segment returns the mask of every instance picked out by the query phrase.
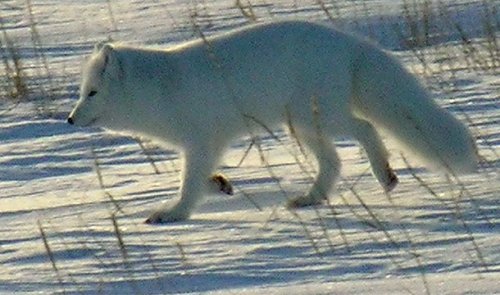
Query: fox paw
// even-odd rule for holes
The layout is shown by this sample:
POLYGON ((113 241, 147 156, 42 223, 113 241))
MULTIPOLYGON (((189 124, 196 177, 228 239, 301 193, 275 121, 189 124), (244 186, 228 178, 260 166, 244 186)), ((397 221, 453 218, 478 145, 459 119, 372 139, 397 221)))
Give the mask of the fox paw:
POLYGON ((396 187, 399 182, 398 178, 395 173, 390 170, 389 172, 388 179, 387 183, 384 184, 384 188, 386 192, 390 192, 391 191, 396 187))
POLYGON ((314 198, 309 196, 303 196, 295 198, 294 198, 288 201, 286 207, 289 209, 295 209, 309 206, 318 205, 322 203, 323 199, 314 198))
POLYGON ((183 210, 169 209, 171 210, 162 210, 154 212, 145 222, 147 224, 158 224, 175 222, 187 220, 189 218, 189 214, 185 212, 183 212, 183 210))

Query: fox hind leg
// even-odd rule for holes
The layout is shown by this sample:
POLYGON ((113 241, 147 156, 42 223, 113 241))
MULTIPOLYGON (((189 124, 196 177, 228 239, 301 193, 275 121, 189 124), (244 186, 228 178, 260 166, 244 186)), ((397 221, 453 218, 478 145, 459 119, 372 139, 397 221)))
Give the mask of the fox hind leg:
POLYGON ((319 135, 313 131, 309 136, 307 132, 297 132, 296 136, 298 140, 312 151, 318 163, 318 173, 313 185, 307 195, 290 200, 287 205, 290 208, 295 208, 319 204, 328 197, 328 194, 332 189, 339 175, 340 169, 340 162, 334 145, 330 138, 319 135))
POLYGON ((359 142, 365 150, 367 155, 374 175, 386 191, 392 191, 398 183, 398 179, 396 175, 393 171, 388 161, 388 153, 380 137, 374 127, 369 122, 359 119, 352 118, 351 129, 352 134, 359 142))

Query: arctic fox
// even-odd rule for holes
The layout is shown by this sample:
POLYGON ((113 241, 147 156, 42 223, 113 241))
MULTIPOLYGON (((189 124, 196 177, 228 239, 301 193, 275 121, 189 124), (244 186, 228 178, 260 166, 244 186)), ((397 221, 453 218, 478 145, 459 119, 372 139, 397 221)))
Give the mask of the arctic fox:
POLYGON ((213 185, 212 175, 226 147, 237 137, 254 134, 263 129, 290 125, 298 141, 313 153, 318 163, 318 173, 310 192, 289 202, 289 206, 298 207, 317 204, 326 198, 339 174, 340 164, 332 139, 337 136, 353 136, 366 151, 374 175, 386 190, 390 190, 399 182, 388 161, 388 154, 378 133, 378 128, 384 129, 412 152, 433 166, 439 166, 454 174, 474 171, 478 163, 474 139, 460 122, 435 104, 421 84, 394 59, 374 45, 324 25, 299 21, 286 21, 253 25, 216 36, 188 42, 165 50, 132 47, 110 43, 98 44, 83 70, 79 101, 69 116, 68 122, 80 126, 96 126, 135 133, 172 144, 183 152, 184 160, 179 201, 173 205, 162 207, 147 219, 147 224, 184 220, 188 218, 201 198, 213 185))

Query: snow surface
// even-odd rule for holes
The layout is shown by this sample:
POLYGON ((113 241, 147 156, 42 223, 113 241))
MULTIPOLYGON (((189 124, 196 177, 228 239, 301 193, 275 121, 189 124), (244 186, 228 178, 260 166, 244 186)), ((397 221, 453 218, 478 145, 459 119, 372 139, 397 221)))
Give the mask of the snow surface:
MULTIPOLYGON (((0 11, 4 27, 13 37, 34 84, 50 87, 57 100, 42 99, 16 104, 2 100, 0 114, 0 286, 0 293, 65 294, 164 294, 168 293, 271 294, 500 294, 500 176, 500 103, 498 66, 491 70, 480 70, 465 62, 460 36, 449 22, 458 23, 472 39, 486 38, 477 20, 482 14, 483 1, 440 1, 449 11, 448 17, 433 18, 431 45, 416 52, 406 50, 394 28, 406 29, 401 12, 403 0, 324 1, 339 27, 373 38, 387 48, 393 49, 406 66, 424 79, 440 104, 458 116, 475 134, 482 159, 480 173, 455 179, 428 172, 416 163, 408 166, 395 148, 391 145, 392 159, 401 183, 390 195, 386 195, 370 174, 368 162, 357 144, 349 139, 338 140, 338 150, 344 165, 338 193, 330 195, 330 205, 290 212, 283 207, 286 199, 304 193, 310 185, 314 165, 302 155, 294 141, 277 130, 278 142, 263 130, 262 144, 266 166, 255 148, 238 167, 250 143, 248 139, 235 142, 225 158, 220 170, 232 180, 236 190, 235 196, 210 196, 190 221, 151 227, 143 223, 148 214, 162 202, 175 200, 179 182, 179 160, 177 154, 146 141, 147 156, 135 140, 95 129, 77 129, 63 121, 77 98, 80 64, 95 42, 109 38, 133 43, 162 46, 189 39, 197 35, 193 22, 207 35, 241 26, 248 22, 233 1, 165 1, 31 0, 33 15, 50 71, 50 81, 37 68, 40 53, 33 49, 29 15, 25 1, 1 0, 0 11), (422 67, 419 53, 424 53, 428 68, 422 67)), ((317 1, 255 1, 253 11, 262 20, 290 18, 324 21, 327 17, 317 1)), ((34 96, 45 94, 35 87, 34 96)))

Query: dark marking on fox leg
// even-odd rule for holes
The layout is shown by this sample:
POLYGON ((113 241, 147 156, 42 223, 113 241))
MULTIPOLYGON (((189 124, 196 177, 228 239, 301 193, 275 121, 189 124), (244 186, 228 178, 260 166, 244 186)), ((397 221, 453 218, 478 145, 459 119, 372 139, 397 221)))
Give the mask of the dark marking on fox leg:
POLYGON ((390 192, 391 191, 396 187, 399 182, 397 175, 395 174, 393 170, 387 162, 385 169, 388 175, 388 180, 390 180, 386 184, 384 188, 386 192, 390 192))
POLYGON ((233 187, 231 183, 228 178, 227 178, 222 174, 216 174, 211 177, 211 180, 217 184, 219 188, 219 191, 225 194, 229 195, 233 195, 233 187))
POLYGON ((149 218, 143 223, 148 224, 150 224, 161 223, 161 219, 158 219, 156 222, 154 221, 150 218, 149 218))

